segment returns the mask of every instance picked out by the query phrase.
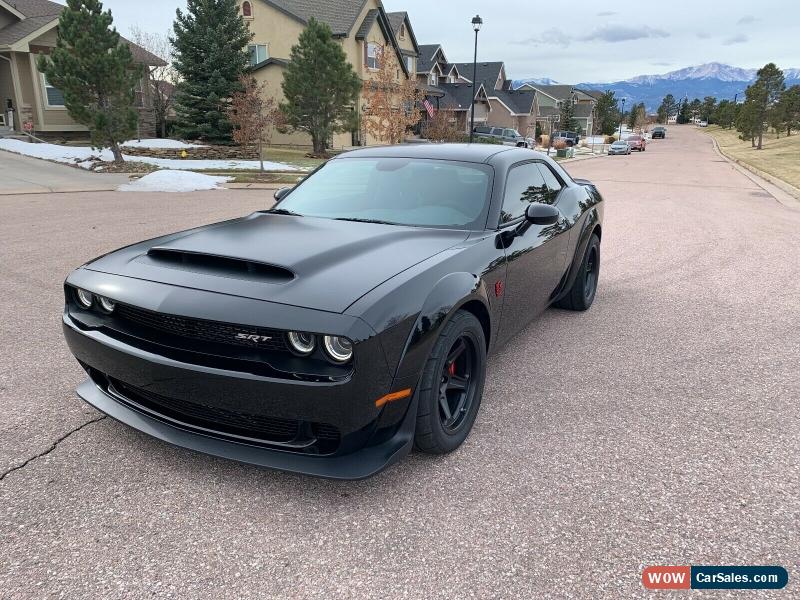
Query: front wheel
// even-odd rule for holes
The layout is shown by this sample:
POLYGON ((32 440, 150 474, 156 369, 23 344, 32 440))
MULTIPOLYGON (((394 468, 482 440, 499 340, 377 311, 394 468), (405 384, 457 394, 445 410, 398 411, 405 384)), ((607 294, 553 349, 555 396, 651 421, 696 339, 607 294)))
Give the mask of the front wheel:
POLYGON ((486 341, 482 326, 473 314, 463 310, 457 312, 443 328, 424 367, 419 390, 419 400, 414 443, 416 449, 429 454, 444 454, 454 451, 465 441, 473 426, 481 403, 486 371, 486 341))
POLYGON ((590 309, 595 297, 599 280, 600 264, 600 239, 596 234, 592 234, 589 243, 579 266, 578 272, 571 288, 564 297, 555 303, 560 308, 577 311, 584 311, 590 309))

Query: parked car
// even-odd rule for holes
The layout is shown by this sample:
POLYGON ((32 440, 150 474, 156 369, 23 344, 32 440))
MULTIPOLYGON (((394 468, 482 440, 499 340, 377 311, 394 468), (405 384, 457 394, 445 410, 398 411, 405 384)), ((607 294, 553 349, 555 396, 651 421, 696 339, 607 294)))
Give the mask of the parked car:
POLYGON ((563 131, 554 131, 551 137, 553 142, 557 139, 564 139, 566 142, 568 147, 576 146, 580 140, 580 136, 577 132, 563 131))
POLYGON ((664 139, 666 136, 666 128, 662 126, 657 126, 652 130, 651 139, 659 138, 664 139))
POLYGON ((140 242, 96 258, 70 274, 64 285, 63 331, 70 349, 88 376, 77 395, 116 420, 173 445, 255 465, 339 479, 367 478, 416 449, 437 455, 453 451, 465 441, 479 413, 488 357, 551 305, 582 312, 592 305, 599 279, 603 198, 590 181, 574 179, 552 159, 530 150, 475 144, 424 144, 370 148, 337 155, 294 188, 276 191, 277 206, 244 217, 140 242))
POLYGON ((616 141, 609 147, 608 152, 609 155, 616 155, 621 154, 630 155, 632 151, 631 147, 627 141, 621 140, 616 141))
POLYGON ((474 129, 475 136, 497 139, 505 145, 518 147, 531 148, 535 148, 535 140, 523 136, 516 130, 512 128, 505 128, 485 126, 479 126, 474 129))
POLYGON ((646 141, 644 137, 640 135, 631 135, 626 140, 631 149, 641 152, 646 150, 646 141))
POLYGON ((703 128, 706 127, 708 127, 708 122, 704 120, 703 120, 699 122, 699 126, 703 128))

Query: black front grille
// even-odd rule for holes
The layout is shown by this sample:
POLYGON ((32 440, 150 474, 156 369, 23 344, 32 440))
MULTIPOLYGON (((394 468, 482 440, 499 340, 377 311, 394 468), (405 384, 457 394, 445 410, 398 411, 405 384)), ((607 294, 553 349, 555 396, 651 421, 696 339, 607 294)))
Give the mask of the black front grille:
POLYGON ((283 332, 275 329, 198 319, 161 313, 119 303, 114 313, 114 317, 137 326, 193 340, 266 350, 279 351, 288 351, 283 332))
POLYGON ((338 448, 340 440, 340 431, 332 425, 280 418, 245 412, 235 411, 196 402, 164 396, 111 378, 109 390, 134 404, 174 421, 205 430, 248 440, 283 446, 289 449, 324 454, 332 453, 338 448))

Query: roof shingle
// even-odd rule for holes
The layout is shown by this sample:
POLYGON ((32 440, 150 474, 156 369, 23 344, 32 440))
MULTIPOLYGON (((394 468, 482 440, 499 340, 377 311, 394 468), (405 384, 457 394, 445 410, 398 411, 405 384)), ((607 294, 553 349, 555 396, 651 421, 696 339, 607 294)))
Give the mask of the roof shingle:
POLYGON ((326 0, 322 2, 315 0, 262 0, 265 2, 284 12, 306 24, 312 17, 329 25, 334 35, 341 36, 347 36, 354 26, 359 15, 366 4, 366 0, 326 0))
POLYGON ((4 0, 11 6, 28 18, 59 15, 64 8, 64 5, 58 4, 49 0, 4 0))

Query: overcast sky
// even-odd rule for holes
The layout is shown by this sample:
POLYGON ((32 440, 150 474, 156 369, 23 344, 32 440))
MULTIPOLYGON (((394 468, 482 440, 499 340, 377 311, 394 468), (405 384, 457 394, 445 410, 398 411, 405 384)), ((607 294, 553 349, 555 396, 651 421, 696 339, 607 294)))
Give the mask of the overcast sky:
MULTIPOLYGON (((452 0, 435 2, 431 0, 384 0, 387 11, 408 10, 419 44, 441 43, 452 62, 471 62, 473 38, 470 20, 478 12, 485 22, 479 37, 479 60, 504 60, 511 78, 549 77, 565 83, 615 81, 643 74, 653 74, 713 61, 751 69, 774 60, 781 68, 800 67, 800 45, 799 41, 800 3, 796 0, 682 0, 674 2, 631 2, 601 3, 588 0, 553 1, 535 0, 452 0)), ((134 23, 149 31, 167 31, 174 17, 176 7, 185 7, 185 0, 105 0, 104 5, 112 10, 120 33, 126 34, 134 23)))

